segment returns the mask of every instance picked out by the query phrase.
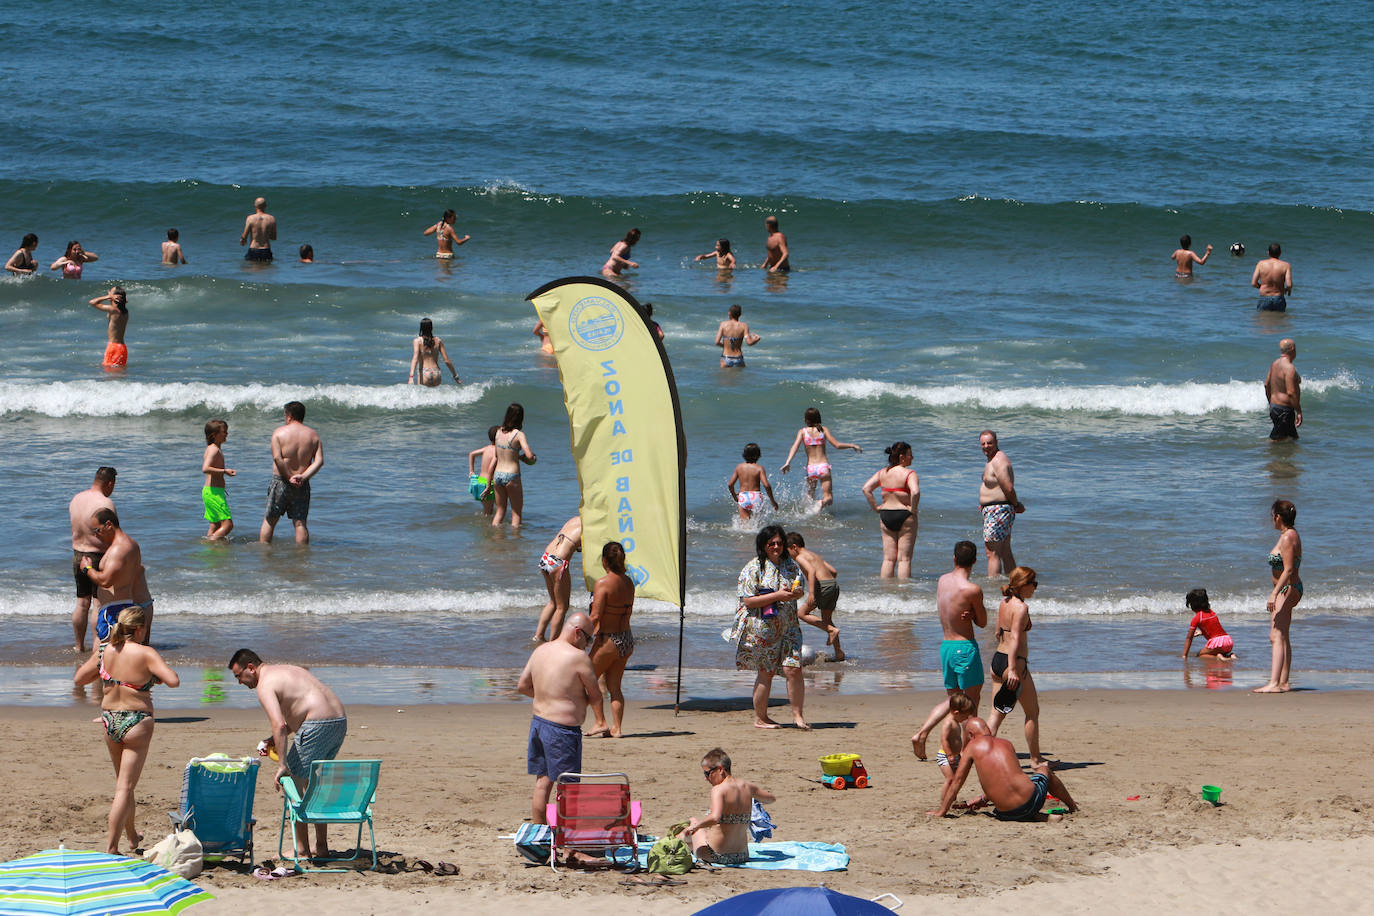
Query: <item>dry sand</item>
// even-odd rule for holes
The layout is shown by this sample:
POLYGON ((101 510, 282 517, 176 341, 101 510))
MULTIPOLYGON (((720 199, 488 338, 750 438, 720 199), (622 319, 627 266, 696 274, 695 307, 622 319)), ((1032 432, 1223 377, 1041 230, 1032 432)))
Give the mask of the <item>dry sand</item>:
MULTIPOLYGON (((626 770, 645 811, 644 829, 654 834, 704 807, 708 791, 696 765, 702 753, 718 743, 733 756, 736 772, 776 792, 777 839, 843 842, 852 857, 848 872, 821 874, 743 870, 688 874, 684 886, 652 890, 622 886, 619 873, 562 873, 525 865, 505 839, 527 814, 531 781, 523 771, 529 708, 513 704, 352 708, 344 756, 384 759, 375 828, 382 852, 460 864, 462 875, 442 879, 420 873, 316 875, 263 882, 228 867, 212 867, 197 881, 219 898, 192 911, 206 916, 283 905, 350 913, 453 912, 476 913, 688 913, 735 893, 764 888, 822 884, 863 897, 892 891, 915 913, 933 905, 980 913, 1024 905, 1072 914, 1112 906, 1122 911, 1274 913, 1317 902, 1341 912, 1369 911, 1374 771, 1367 759, 1374 735, 1367 692, 1306 693, 1259 698, 1240 691, 1055 691, 1044 695, 1043 745, 1084 810, 1059 824, 1002 824, 981 813, 933 821, 923 813, 938 803, 939 771, 911 756, 910 736, 938 696, 928 692, 813 697, 807 709, 816 731, 758 732, 740 702, 674 716, 671 708, 631 703, 624 740, 588 740, 583 754, 586 771, 626 770), (838 751, 861 753, 875 786, 837 793, 798 778, 819 775, 817 756, 838 751), (1201 783, 1221 784, 1224 804, 1216 809, 1199 799, 1201 783)), ((10 812, 0 839, 0 859, 14 858, 65 842, 69 848, 102 848, 113 777, 92 709, 0 708, 0 740, 9 751, 10 812)), ((261 712, 209 708, 161 712, 139 792, 139 825, 152 839, 166 832, 186 758, 211 752, 248 753, 267 731, 261 712)), ((258 859, 275 858, 280 805, 264 766, 256 797, 258 859)), ((1023 749, 1020 712, 1012 713, 1002 732, 1023 749)))

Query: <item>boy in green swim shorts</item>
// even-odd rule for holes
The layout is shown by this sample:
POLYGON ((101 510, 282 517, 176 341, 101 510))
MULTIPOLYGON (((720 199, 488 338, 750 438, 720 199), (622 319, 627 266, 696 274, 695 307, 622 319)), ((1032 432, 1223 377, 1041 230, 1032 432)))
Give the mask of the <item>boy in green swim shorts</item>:
POLYGON ((491 426, 488 431, 490 445, 469 452, 469 491, 474 500, 482 504, 484 513, 489 516, 494 514, 495 502, 495 495, 490 482, 496 465, 496 452, 494 441, 498 426, 491 426))
POLYGON ((227 439, 228 425, 224 419, 212 419, 205 424, 204 431, 207 445, 203 456, 202 471, 205 475, 202 491, 202 499, 204 507, 204 518, 210 523, 206 537, 210 540, 225 540, 233 527, 225 486, 225 476, 235 476, 236 472, 225 467, 222 446, 227 439))

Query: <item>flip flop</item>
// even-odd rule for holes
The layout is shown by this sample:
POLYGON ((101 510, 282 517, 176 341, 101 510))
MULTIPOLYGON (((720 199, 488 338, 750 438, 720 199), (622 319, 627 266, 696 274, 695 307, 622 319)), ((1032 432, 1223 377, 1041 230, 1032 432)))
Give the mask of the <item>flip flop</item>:
POLYGON ((453 864, 441 861, 435 867, 433 873, 437 876, 455 876, 459 874, 460 870, 458 866, 453 864))
POLYGON ((422 859, 416 859, 411 865, 411 870, 419 870, 428 873, 433 873, 435 866, 431 863, 422 859))
POLYGON ((278 866, 270 870, 263 866, 259 866, 253 870, 253 877, 262 880, 276 880, 287 877, 295 876, 300 873, 283 866, 278 866))

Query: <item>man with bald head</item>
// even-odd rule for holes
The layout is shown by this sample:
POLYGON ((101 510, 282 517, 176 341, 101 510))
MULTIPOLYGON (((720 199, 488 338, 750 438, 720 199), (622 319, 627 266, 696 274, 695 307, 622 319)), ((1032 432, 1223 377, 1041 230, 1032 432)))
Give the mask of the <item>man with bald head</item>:
POLYGON ((1052 819, 1058 820, 1061 816, 1043 814, 1041 809, 1048 795, 1053 794, 1071 813, 1079 809, 1061 780, 1051 771, 1048 763, 1042 763, 1028 775, 1022 770, 1013 745, 1008 740, 992 736, 986 721, 976 717, 969 717, 964 724, 965 741, 953 779, 946 783, 940 808, 926 812, 933 817, 947 816, 972 767, 976 769, 984 795, 969 804, 970 809, 991 802, 997 819, 1007 821, 1041 822, 1052 819))
POLYGON ((1270 416, 1272 427, 1269 437, 1272 441, 1298 440, 1298 429, 1303 421, 1300 400, 1300 376, 1295 367, 1296 349, 1294 340, 1286 338, 1279 342, 1280 356, 1271 364, 1264 382, 1265 395, 1270 405, 1270 416))
POLYGON ((546 810, 553 784, 563 772, 581 772, 582 730, 588 705, 600 706, 603 697, 587 651, 594 629, 587 613, 578 612, 568 616, 558 637, 535 648, 519 678, 517 688, 520 693, 533 698, 533 715, 529 735, 527 755, 527 773, 536 776, 532 799, 532 822, 538 824, 547 823, 546 810))
POLYGON ((247 217, 240 241, 240 245, 249 244, 244 260, 252 261, 269 262, 273 260, 271 242, 277 238, 276 218, 266 212, 266 199, 259 197, 254 202, 254 212, 247 217))

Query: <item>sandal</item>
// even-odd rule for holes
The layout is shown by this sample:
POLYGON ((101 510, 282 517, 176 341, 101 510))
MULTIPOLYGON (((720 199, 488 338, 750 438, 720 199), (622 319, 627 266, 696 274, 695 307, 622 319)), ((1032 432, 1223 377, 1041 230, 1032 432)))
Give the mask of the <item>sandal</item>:
POLYGON ((455 876, 459 874, 460 870, 458 866, 453 864, 440 861, 434 868, 433 873, 437 876, 455 876))
POLYGON ((435 866, 431 863, 422 859, 416 859, 411 865, 410 871, 419 870, 428 873, 434 872, 435 866))

